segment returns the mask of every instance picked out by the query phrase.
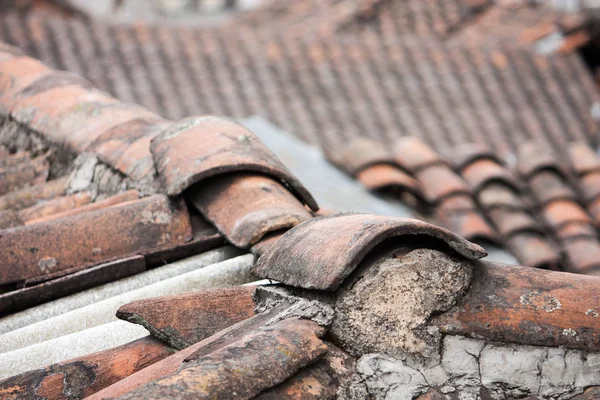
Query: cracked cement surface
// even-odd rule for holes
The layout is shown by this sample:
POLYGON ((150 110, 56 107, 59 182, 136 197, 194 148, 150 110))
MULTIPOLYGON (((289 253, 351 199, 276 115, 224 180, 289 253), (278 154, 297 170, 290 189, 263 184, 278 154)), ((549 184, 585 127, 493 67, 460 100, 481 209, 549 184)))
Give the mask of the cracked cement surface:
POLYGON ((408 355, 401 359, 378 353, 366 354, 357 361, 355 379, 346 387, 341 389, 341 398, 356 398, 347 393, 365 393, 375 399, 387 399, 408 400, 426 392, 431 387, 442 388, 442 392, 457 394, 460 400, 473 400, 480 399, 480 388, 485 387, 491 398, 495 400, 510 398, 528 398, 532 396, 539 399, 558 400, 569 399, 582 392, 586 387, 600 385, 600 353, 591 353, 579 350, 500 343, 467 338, 460 336, 447 336, 443 339, 441 355, 438 360, 416 360, 408 355))
POLYGON ((335 343, 354 356, 359 356, 366 353, 379 352, 397 357, 407 354, 420 358, 429 358, 438 353, 441 337, 438 328, 428 325, 432 315, 450 309, 469 287, 472 277, 472 264, 465 260, 453 258, 445 253, 431 249, 418 249, 398 258, 390 254, 363 266, 364 271, 340 291, 335 307, 336 313, 330 333, 335 343))

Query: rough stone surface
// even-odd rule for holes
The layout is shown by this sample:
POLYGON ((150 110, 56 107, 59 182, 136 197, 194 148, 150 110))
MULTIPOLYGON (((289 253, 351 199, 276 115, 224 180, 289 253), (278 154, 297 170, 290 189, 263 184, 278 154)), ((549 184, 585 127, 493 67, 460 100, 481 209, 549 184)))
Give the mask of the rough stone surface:
POLYGON ((459 336, 445 336, 441 356, 438 360, 417 361, 410 357, 400 359, 381 354, 366 354, 358 360, 354 380, 343 389, 351 393, 366 393, 376 399, 387 399, 408 400, 426 392, 431 387, 438 387, 449 393, 458 393, 461 400, 475 400, 480 398, 480 388, 485 387, 492 400, 515 398, 565 400, 583 392, 586 387, 600 385, 600 353, 592 353, 576 350, 537 346, 528 346, 470 339, 459 336))
POLYGON ((231 247, 224 247, 176 262, 127 278, 91 289, 38 306, 0 319, 0 335, 68 312, 121 294, 201 268, 214 264, 239 255, 240 251, 231 247))
MULTIPOLYGON (((252 279, 250 271, 254 259, 254 255, 245 255, 239 257, 196 270, 131 291, 104 300, 8 333, 0 336, 0 352, 5 352, 17 349, 110 322, 116 319, 115 314, 119 307, 132 301, 159 296, 190 292, 205 289, 230 286, 248 282, 252 279)), ((51 362, 57 362, 63 360, 54 360, 51 362)))
POLYGON ((419 358, 434 356, 438 349, 441 336, 437 329, 428 325, 428 321, 433 314, 448 310, 464 293, 469 286, 472 275, 472 264, 466 260, 455 260, 446 254, 436 250, 426 249, 417 249, 397 259, 391 253, 372 263, 367 261, 362 265, 363 270, 355 277, 354 282, 348 282, 340 292, 335 306, 336 314, 331 330, 331 334, 343 349, 354 355, 376 352, 380 352, 395 356, 411 354, 419 358))

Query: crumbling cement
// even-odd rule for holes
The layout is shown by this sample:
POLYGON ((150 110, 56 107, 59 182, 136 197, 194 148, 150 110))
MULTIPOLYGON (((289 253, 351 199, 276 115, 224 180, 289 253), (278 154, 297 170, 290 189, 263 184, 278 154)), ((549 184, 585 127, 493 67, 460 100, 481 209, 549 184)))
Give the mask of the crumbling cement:
POLYGON ((416 360, 412 357, 396 358, 383 354, 366 354, 358 360, 354 380, 340 390, 341 398, 352 399, 352 393, 367 393, 375 399, 411 399, 426 392, 430 387, 442 388, 444 392, 457 394, 460 400, 473 400, 480 399, 480 388, 485 387, 492 399, 499 400, 509 398, 530 398, 560 400, 569 399, 582 392, 586 387, 600 385, 600 353, 590 353, 580 350, 501 343, 467 338, 460 336, 446 336, 443 340, 441 356, 436 360, 416 360))
POLYGON ((441 336, 437 328, 428 325, 431 315, 450 309, 468 288, 472 277, 472 263, 466 260, 457 260, 442 252, 430 249, 417 249, 399 258, 395 258, 391 254, 362 266, 364 272, 346 284, 340 292, 335 308, 336 313, 330 333, 338 345, 351 354, 357 356, 368 353, 380 352, 397 357, 402 357, 406 354, 425 359, 435 356, 438 352, 441 336))
POLYGON ((130 181, 122 174, 101 161, 93 153, 82 153, 73 161, 74 169, 69 178, 67 185, 67 193, 71 194, 83 191, 89 191, 94 201, 103 199, 122 192, 133 186, 130 181))
POLYGON ((297 317, 305 319, 309 319, 324 327, 329 327, 333 321, 334 311, 332 307, 325 303, 317 300, 308 300, 294 295, 288 290, 281 286, 263 286, 257 288, 253 296, 256 303, 255 312, 261 314, 283 304, 289 306, 283 311, 267 322, 267 326, 291 317, 297 317))
POLYGON ((32 157, 46 155, 50 164, 49 179, 54 179, 65 175, 70 171, 71 163, 75 157, 75 154, 65 149, 55 145, 46 140, 42 135, 23 124, 9 117, 0 116, 0 144, 13 153, 22 151, 26 151, 30 153, 32 157))

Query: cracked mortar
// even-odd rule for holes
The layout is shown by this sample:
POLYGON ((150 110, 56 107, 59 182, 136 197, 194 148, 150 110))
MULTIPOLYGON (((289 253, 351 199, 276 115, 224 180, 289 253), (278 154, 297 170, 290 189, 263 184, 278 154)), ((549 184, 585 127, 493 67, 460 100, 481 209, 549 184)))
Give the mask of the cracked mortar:
POLYGON ((600 385, 600 353, 589 353, 584 351, 559 348, 499 343, 467 338, 459 336, 446 336, 443 341, 441 357, 437 360, 418 361, 410 357, 398 359, 382 354, 366 354, 358 360, 354 379, 348 386, 341 389, 342 398, 354 398, 345 393, 366 393, 376 399, 411 399, 426 392, 430 387, 442 387, 446 393, 457 393, 460 400, 480 400, 481 388, 485 387, 491 399, 522 398, 533 396, 537 399, 561 400, 568 399, 583 392, 586 387, 600 385))
POLYGON ((336 313, 330 334, 340 346, 351 354, 357 356, 367 353, 380 352, 402 358, 407 353, 419 358, 429 358, 438 353, 441 337, 437 328, 428 325, 431 315, 449 310, 465 292, 469 285, 472 277, 472 264, 465 260, 455 260, 446 254, 436 250, 426 249, 417 249, 398 259, 388 256, 367 264, 362 276, 357 276, 353 282, 348 282, 340 292, 336 305, 336 313))

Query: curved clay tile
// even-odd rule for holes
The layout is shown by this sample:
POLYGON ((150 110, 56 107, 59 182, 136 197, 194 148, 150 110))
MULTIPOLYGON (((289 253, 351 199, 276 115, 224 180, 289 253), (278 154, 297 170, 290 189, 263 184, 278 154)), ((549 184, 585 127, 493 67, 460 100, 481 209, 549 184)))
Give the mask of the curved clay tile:
POLYGON ((580 142, 569 145, 569 153, 571 161, 576 172, 580 175, 584 175, 593 172, 600 172, 600 158, 596 153, 587 143, 580 142))
POLYGON ((255 305, 252 296, 256 288, 255 286, 240 286, 231 288, 218 289, 199 292, 140 300, 121 306, 117 312, 117 317, 124 320, 144 326, 156 337, 176 349, 181 349, 198 342, 234 324, 253 316, 255 305))
POLYGON ((52 180, 39 184, 8 193, 4 195, 0 196, 0 210, 5 210, 9 209, 17 211, 26 208, 33 206, 40 202, 64 195, 66 190, 67 177, 52 180))
POLYGON ((484 187, 492 182, 500 182, 512 188, 516 191, 520 190, 519 182, 510 170, 493 160, 486 158, 484 158, 474 161, 462 169, 462 175, 476 196, 484 187))
POLYGON ((444 212, 439 209, 436 212, 437 221, 446 228, 470 241, 487 241, 493 243, 499 244, 500 240, 496 232, 479 212, 475 210, 454 211, 444 212))
POLYGON ((432 204, 437 204, 442 200, 447 197, 458 194, 470 194, 470 191, 465 181, 444 163, 425 166, 415 174, 415 175, 422 187, 426 199, 432 204))
POLYGON ((204 180, 200 188, 189 193, 188 198, 204 216, 209 221, 232 243, 239 247, 246 248, 258 242, 268 233, 291 228, 312 217, 308 210, 281 184, 269 177, 239 172, 225 174, 204 180))
POLYGON ((544 235, 544 231, 539 223, 527 212, 519 210, 510 210, 499 208, 488 211, 489 218, 493 222, 499 233, 505 237, 508 237, 518 232, 524 231, 533 232, 537 232, 544 235))
POLYGON ((561 175, 551 170, 542 170, 531 177, 529 181, 530 189, 540 204, 544 205, 554 200, 568 200, 577 201, 577 195, 561 175))
POLYGON ((568 223, 560 228, 556 233, 558 239, 562 240, 566 240, 585 237, 588 238, 596 238, 597 234, 596 229, 591 225, 587 223, 577 222, 571 222, 573 223, 568 223))
POLYGON ((514 210, 524 210, 529 209, 530 206, 528 201, 519 193, 512 188, 500 183, 490 183, 485 189, 479 193, 478 198, 479 203, 484 210, 488 210, 496 207, 514 210))
POLYGON ((536 232, 519 232, 505 239, 508 247, 517 258, 521 264, 529 267, 549 269, 557 269, 561 260, 560 255, 556 249, 557 245, 552 243, 545 237, 536 232))
POLYGON ((454 147, 451 155, 453 164, 457 170, 461 171, 473 163, 479 160, 489 160, 494 162, 499 165, 504 165, 504 162, 499 158, 497 154, 490 150, 488 146, 478 143, 469 143, 454 147))
POLYGON ((418 181, 413 178, 401 169, 395 166, 388 164, 375 164, 367 167, 359 171, 356 175, 356 179, 364 185, 368 190, 390 190, 394 191, 398 190, 402 192, 407 192, 424 202, 422 188, 418 181))
POLYGON ((229 119, 207 116, 186 119, 173 124, 151 141, 151 149, 159 176, 163 183, 167 195, 176 196, 191 186, 207 178, 230 172, 253 172, 266 175, 288 184, 298 199, 315 211, 319 208, 315 200, 299 181, 255 135, 243 126, 229 119))
POLYGON ((418 138, 410 136, 410 137, 401 138, 394 144, 394 156, 399 163, 407 168, 414 173, 425 167, 436 164, 445 163, 442 157, 418 138))
POLYGON ((518 151, 518 170, 525 178, 530 178, 542 170, 552 170, 562 175, 562 177, 568 181, 570 175, 567 169, 552 150, 545 145, 537 142, 528 142, 520 145, 518 151))
POLYGON ((596 275, 600 275, 600 243, 597 237, 580 237, 578 238, 574 238, 563 243, 566 255, 570 263, 571 271, 576 273, 596 275))
POLYGON ((336 149, 336 151, 327 153, 327 158, 334 164, 349 174, 354 176, 363 169, 376 164, 383 164, 398 165, 395 161, 392 153, 387 150, 385 146, 375 140, 363 137, 356 137, 351 139, 340 149, 336 149))
POLYGON ((392 218, 366 214, 339 214, 333 216, 316 218, 299 225, 286 233, 269 251, 259 258, 253 270, 257 276, 276 280, 286 284, 306 288, 326 290, 335 290, 371 250, 384 241, 394 237, 423 236, 438 240, 448 246, 460 255, 469 259, 478 259, 487 255, 484 249, 445 229, 417 220, 401 218, 392 218))
POLYGON ((542 213, 547 223, 556 231, 557 231, 564 225, 571 222, 578 222, 590 224, 591 220, 586 211, 586 210, 577 203, 567 200, 554 200, 543 207, 542 213))
POLYGON ((600 171, 594 171, 586 174, 580 178, 580 183, 581 191, 583 198, 586 203, 590 202, 599 197, 600 197, 600 171))

